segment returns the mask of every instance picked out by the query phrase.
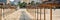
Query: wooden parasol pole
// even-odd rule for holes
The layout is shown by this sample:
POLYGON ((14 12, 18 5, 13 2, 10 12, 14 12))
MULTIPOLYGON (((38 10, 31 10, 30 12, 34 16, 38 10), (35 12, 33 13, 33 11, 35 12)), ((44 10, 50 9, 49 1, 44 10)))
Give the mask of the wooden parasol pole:
POLYGON ((50 6, 50 20, 52 20, 52 6, 50 6))
POLYGON ((46 17, 45 12, 45 6, 44 8, 44 20, 45 20, 46 17))
POLYGON ((41 20, 41 7, 40 9, 40 20, 41 20))

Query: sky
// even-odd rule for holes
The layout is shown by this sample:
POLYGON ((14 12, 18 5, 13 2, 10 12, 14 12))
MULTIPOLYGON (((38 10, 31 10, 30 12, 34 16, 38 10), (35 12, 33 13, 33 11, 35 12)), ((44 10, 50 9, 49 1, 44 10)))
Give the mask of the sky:
POLYGON ((11 0, 9 1, 13 1, 15 0, 11 0))

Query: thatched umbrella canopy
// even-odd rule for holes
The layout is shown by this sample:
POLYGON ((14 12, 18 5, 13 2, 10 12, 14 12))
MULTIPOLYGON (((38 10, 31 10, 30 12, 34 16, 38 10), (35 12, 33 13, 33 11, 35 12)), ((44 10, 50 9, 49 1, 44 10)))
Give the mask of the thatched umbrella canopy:
MULTIPOLYGON (((60 6, 60 4, 54 3, 49 3, 45 4, 41 4, 36 7, 40 7, 40 12, 42 7, 43 9, 44 7, 44 20, 46 20, 46 19, 45 16, 46 18, 45 12, 45 8, 50 8, 50 20, 52 20, 52 8, 59 6, 60 6)), ((41 16, 41 14, 39 15, 41 16)), ((40 17, 40 18, 41 18, 42 17, 40 17)))
POLYGON ((3 4, 3 3, 0 2, 0 8, 2 8, 3 4))
POLYGON ((3 5, 1 2, 0 5, 3 5))
POLYGON ((38 7, 45 8, 43 7, 47 8, 51 8, 50 7, 54 8, 55 7, 60 6, 60 4, 54 3, 49 3, 45 4, 41 4, 36 7, 38 7))

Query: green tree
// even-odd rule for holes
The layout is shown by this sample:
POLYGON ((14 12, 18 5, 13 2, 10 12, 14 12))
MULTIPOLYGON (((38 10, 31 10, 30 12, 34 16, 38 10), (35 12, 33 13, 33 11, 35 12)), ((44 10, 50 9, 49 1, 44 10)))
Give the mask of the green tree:
POLYGON ((23 2, 22 5, 24 8, 26 7, 27 3, 23 2))
POLYGON ((33 1, 32 0, 31 5, 34 5, 36 3, 33 1))
POLYGON ((36 5, 41 4, 38 2, 36 2, 36 5))
POLYGON ((25 8, 27 4, 28 3, 23 2, 23 3, 18 2, 18 4, 20 7, 21 8, 25 8))

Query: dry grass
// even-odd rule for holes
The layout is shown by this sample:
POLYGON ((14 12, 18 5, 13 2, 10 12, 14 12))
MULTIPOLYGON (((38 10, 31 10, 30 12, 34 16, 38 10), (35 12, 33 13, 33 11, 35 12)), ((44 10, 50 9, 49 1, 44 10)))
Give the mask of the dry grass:
POLYGON ((4 15, 8 15, 14 12, 15 11, 17 10, 13 9, 4 9, 3 11, 4 15))
MULTIPOLYGON (((60 20, 60 9, 56 9, 55 12, 53 8, 52 11, 53 16, 52 14, 53 20, 60 20)), ((45 12, 46 16, 46 20, 49 20, 50 18, 50 9, 46 9, 45 12)), ((27 10, 33 17, 35 13, 35 10, 33 9, 29 9, 27 10)), ((41 14, 41 17, 43 20, 44 18, 44 12, 42 8, 41 12, 42 10, 41 14)), ((41 18, 39 17, 40 15, 40 14, 38 14, 38 18, 41 18)))

